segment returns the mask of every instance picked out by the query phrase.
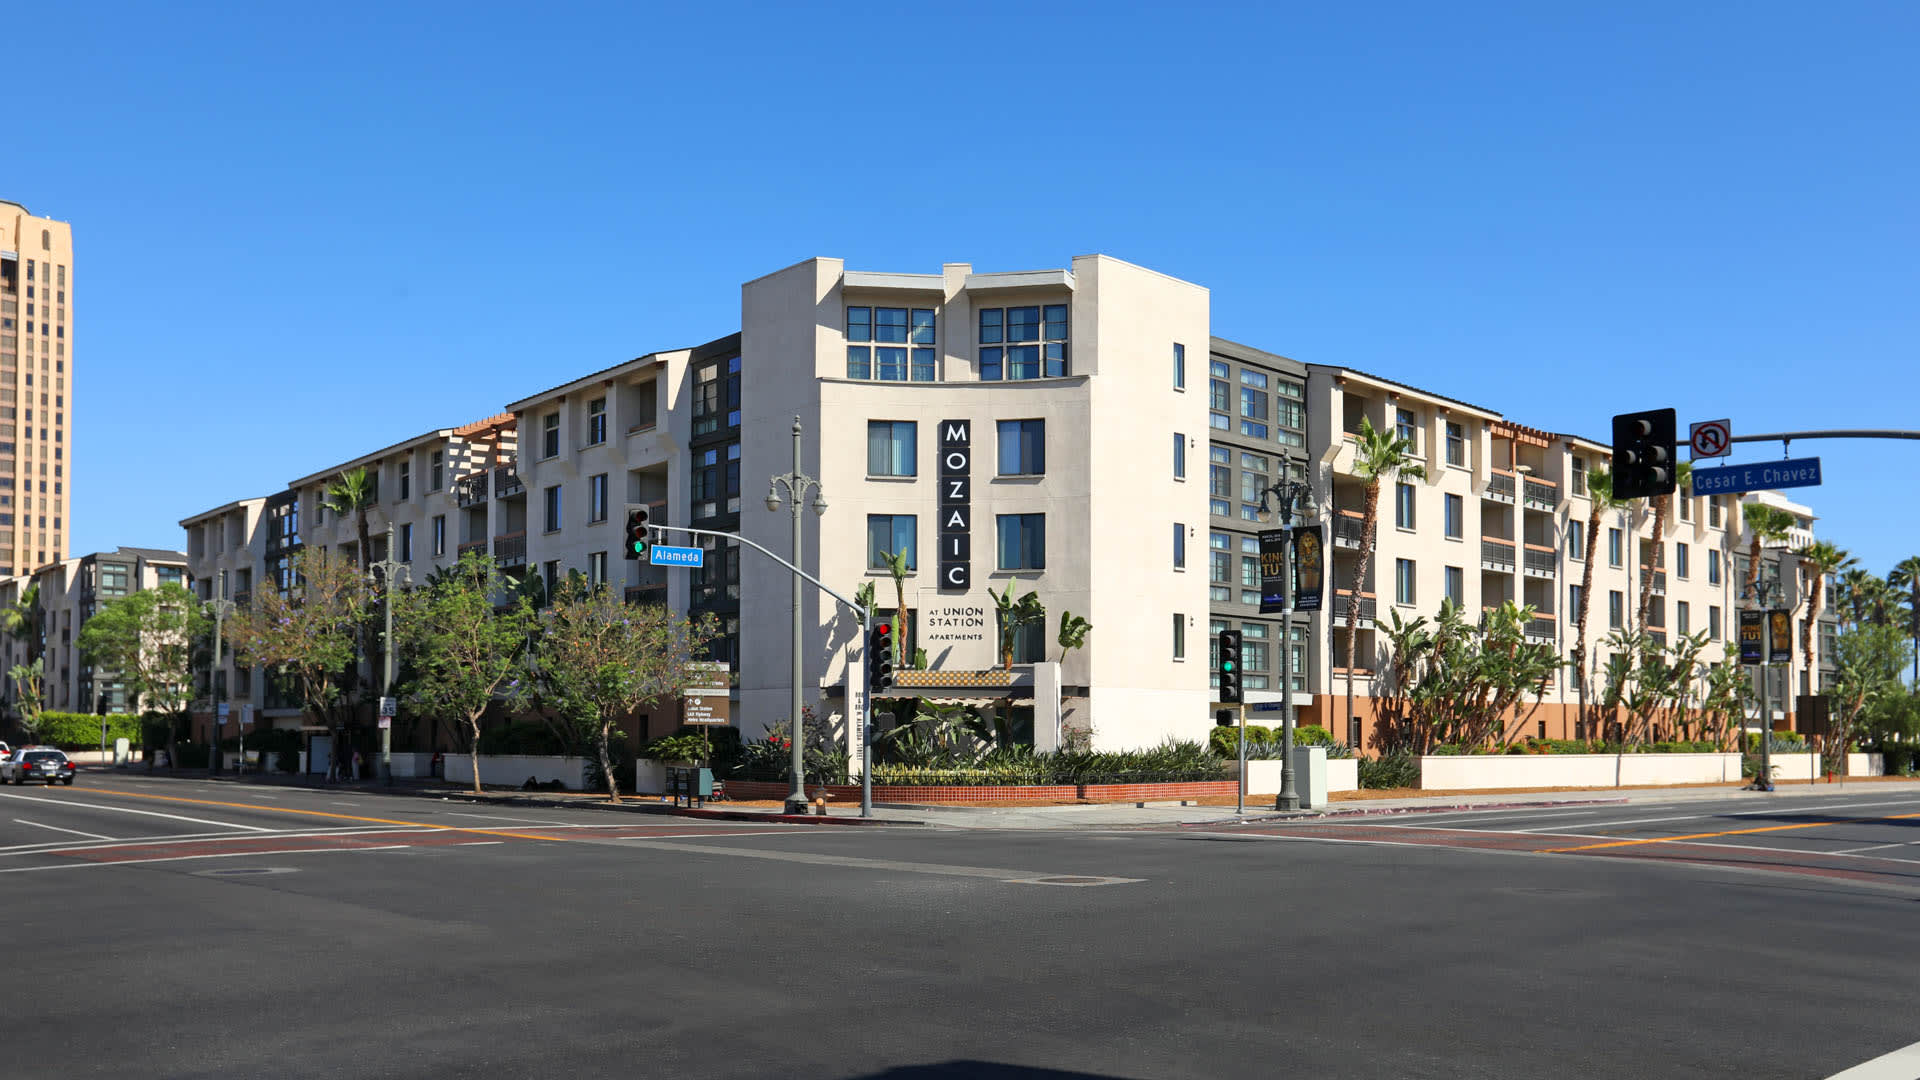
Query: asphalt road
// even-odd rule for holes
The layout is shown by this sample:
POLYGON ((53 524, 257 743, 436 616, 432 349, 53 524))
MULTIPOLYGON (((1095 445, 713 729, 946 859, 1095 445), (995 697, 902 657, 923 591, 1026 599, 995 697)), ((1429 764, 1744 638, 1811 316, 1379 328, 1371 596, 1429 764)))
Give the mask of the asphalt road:
POLYGON ((800 826, 477 806, 428 798, 86 774, 75 788, 0 788, 0 962, 7 1076, 884 1077, 1827 1077, 1920 1039, 1920 862, 1920 798, 1862 790, 1755 813, 1752 801, 1450 815, 1337 824, 1059 832, 800 826))

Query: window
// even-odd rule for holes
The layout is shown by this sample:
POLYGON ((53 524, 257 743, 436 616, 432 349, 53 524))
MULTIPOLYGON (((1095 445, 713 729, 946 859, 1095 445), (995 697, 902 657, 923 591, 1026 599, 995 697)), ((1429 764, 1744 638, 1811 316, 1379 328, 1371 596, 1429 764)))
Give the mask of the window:
POLYGON ((597 523, 606 521, 608 516, 608 474, 596 474, 589 478, 588 523, 597 523))
POLYGON ((1676 630, 1679 635, 1687 635, 1690 631, 1690 606, 1688 601, 1678 601, 1676 607, 1676 630))
POLYGON ((1464 606, 1464 573, 1461 567, 1447 566, 1445 570, 1445 585, 1446 597, 1457 607, 1464 606))
POLYGON ((936 318, 934 310, 879 307, 852 306, 847 308, 848 378, 929 382, 936 378, 935 336, 936 318))
POLYGON ((1720 500, 1716 498, 1708 498, 1709 523, 1710 527, 1719 528, 1722 524, 1722 506, 1720 500))
POLYGON ((1173 565, 1175 569, 1186 569, 1186 528, 1183 524, 1176 522, 1173 526, 1173 565))
POLYGON ((405 501, 410 498, 411 478, 411 460, 403 459, 397 465, 397 501, 405 501))
POLYGON ((444 477, 444 450, 435 450, 430 453, 429 460, 429 492, 436 492, 442 489, 444 477))
POLYGON ((1412 410, 1402 409, 1396 409, 1396 417, 1395 430, 1397 438, 1406 440, 1411 448, 1417 451, 1418 447, 1418 418, 1412 410))
POLYGON ((1243 685, 1249 688, 1264 689, 1268 683, 1264 674, 1258 675, 1251 674, 1270 672, 1268 633, 1268 624, 1248 620, 1240 623, 1243 635, 1242 650, 1243 685))
POLYGON ((1045 514, 1012 514, 997 516, 997 570, 1039 570, 1045 568, 1045 514))
POLYGON ((1578 585, 1568 585, 1568 611, 1577 615, 1580 611, 1582 602, 1584 598, 1582 587, 1578 585))
POLYGON ((1022 420, 999 421, 997 425, 998 445, 997 473, 1002 476, 1036 476, 1045 474, 1045 420, 1022 420))
POLYGON ((979 313, 979 377, 983 380, 1017 380, 1068 375, 1068 310, 1065 304, 1005 308, 981 309, 979 313))
POLYGON ((1618 590, 1610 590, 1608 596, 1608 608, 1609 628, 1614 629, 1621 629, 1624 624, 1624 594, 1618 590))
POLYGON ((1173 343, 1173 385, 1175 389, 1184 390, 1186 385, 1185 351, 1182 343, 1173 343))
POLYGON ((589 400, 587 422, 587 445, 596 445, 606 442, 607 436, 606 397, 589 400))
POLYGON ((1466 463, 1464 428, 1462 424, 1457 422, 1447 422, 1446 427, 1446 461, 1448 465, 1464 467, 1466 463))
POLYGON ((916 422, 882 421, 868 421, 868 476, 911 477, 917 475, 916 445, 917 439, 917 426, 916 422))
POLYGON ((432 551, 435 558, 445 557, 446 552, 446 515, 437 515, 432 518, 432 551))
POLYGON ((1209 581, 1216 584, 1225 584, 1230 580, 1231 554, 1231 541, 1228 535, 1215 532, 1209 536, 1209 554, 1210 558, 1209 581))
POLYGON ((1185 435, 1175 432, 1173 436, 1173 477, 1184 481, 1186 474, 1185 453, 1187 442, 1185 435))
MULTIPOLYGON (((1243 588, 1256 589, 1261 588, 1261 577, 1260 562, 1257 554, 1253 555, 1242 554, 1240 558, 1240 576, 1239 583, 1243 588)), ((1255 545, 1257 550, 1257 539, 1255 545)))
POLYGON ((607 572, 607 552, 602 551, 588 553, 587 562, 587 574, 589 586, 596 587, 606 584, 608 579, 607 572))
POLYGON ((550 412, 542 418, 542 458, 550 458, 558 455, 560 451, 560 435, 559 431, 560 417, 558 412, 550 412))
POLYGON ((551 596, 555 591, 560 580, 559 561, 546 561, 542 567, 543 576, 547 593, 551 596))
POLYGON ((1572 455, 1571 460, 1572 482, 1572 494, 1577 495, 1584 495, 1588 494, 1587 483, 1587 465, 1585 457, 1580 455, 1572 455))
POLYGON ((184 569, 177 567, 159 566, 155 568, 158 585, 165 585, 171 584, 184 586, 184 569))
POLYGON ((1618 568, 1623 565, 1624 536, 1622 530, 1617 528, 1609 528, 1608 535, 1608 561, 1610 567, 1618 568))
POLYGON ((1397 483, 1395 495, 1395 510, 1396 528, 1411 530, 1415 527, 1415 490, 1412 484, 1397 483))
POLYGON ((404 523, 400 526, 398 536, 399 560, 403 562, 413 562, 413 523, 404 523))
POLYGON ((1416 603, 1415 562, 1407 559, 1396 559, 1396 604, 1411 605, 1416 603))
POLYGON ((544 529, 548 532, 558 531, 562 524, 562 501, 560 484, 544 488, 544 529))
MULTIPOLYGON (((1209 408, 1214 411, 1224 413, 1231 411, 1231 386, 1225 379, 1209 379, 1209 408)), ((1224 427, 1224 416, 1222 419, 1224 427)))
POLYGON ((1172 618, 1172 639, 1173 659, 1177 661, 1184 660, 1186 655, 1185 636, 1185 617, 1180 613, 1173 613, 1172 618))
POLYGON ((1709 549, 1708 554, 1708 582, 1712 585, 1719 585, 1721 581, 1721 563, 1719 550, 1709 549))
POLYGON ((129 567, 123 564, 101 563, 99 567, 99 596, 104 597, 123 597, 128 595, 129 567))
POLYGON ((1708 631, 1710 640, 1717 641, 1721 640, 1722 632, 1722 612, 1720 606, 1714 605, 1709 607, 1708 631))
POLYGON ((694 378, 692 435, 696 438, 718 432, 724 427, 739 427, 740 411, 740 357, 727 359, 724 383, 720 362, 704 364, 696 370, 694 378))
POLYGON ((1576 520, 1569 524, 1567 535, 1567 554, 1570 559, 1584 561, 1585 557, 1585 526, 1576 520))
POLYGON ((1675 573, 1679 579, 1686 579, 1690 577, 1690 552, 1689 545, 1682 543, 1676 543, 1675 573))
POLYGON ((1693 502, 1692 498, 1681 495, 1676 495, 1676 499, 1679 505, 1679 519, 1683 522, 1690 522, 1694 521, 1693 502))
POLYGON ((917 534, 917 519, 915 515, 867 515, 867 567, 871 570, 884 570, 888 567, 887 556, 906 554, 908 571, 917 570, 916 538, 917 534))

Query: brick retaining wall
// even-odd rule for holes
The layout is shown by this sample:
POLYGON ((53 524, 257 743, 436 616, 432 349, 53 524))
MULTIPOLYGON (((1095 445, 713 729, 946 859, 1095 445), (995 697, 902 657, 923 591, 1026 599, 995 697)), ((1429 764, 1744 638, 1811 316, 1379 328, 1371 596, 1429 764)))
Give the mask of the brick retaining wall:
MULTIPOLYGON (((1159 801, 1235 795, 1238 786, 1236 781, 1197 781, 1169 783, 1005 786, 914 786, 874 785, 871 795, 875 802, 947 805, 1080 801, 1085 803, 1159 801)), ((735 798, 756 800, 785 799, 792 787, 787 782, 726 781, 727 794, 735 798)), ((858 785, 828 785, 826 790, 833 802, 858 802, 861 790, 858 785)), ((809 795, 818 790, 810 786, 809 795)))

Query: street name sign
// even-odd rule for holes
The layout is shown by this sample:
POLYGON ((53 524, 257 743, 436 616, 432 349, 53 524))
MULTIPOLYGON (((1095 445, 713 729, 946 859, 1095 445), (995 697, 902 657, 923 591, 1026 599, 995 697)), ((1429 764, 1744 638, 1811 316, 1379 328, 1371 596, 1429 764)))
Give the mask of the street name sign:
POLYGON ((684 547, 656 545, 649 548, 649 564, 659 566, 703 567, 703 549, 698 547, 684 547))
POLYGON ((1690 426, 1690 448, 1693 459, 1724 457, 1731 453, 1731 420, 1722 419, 1695 423, 1690 426))
POLYGON ((1740 493, 1761 490, 1816 486, 1822 483, 1821 458, 1813 457, 1716 468, 1695 468, 1690 476, 1694 494, 1704 496, 1740 493))

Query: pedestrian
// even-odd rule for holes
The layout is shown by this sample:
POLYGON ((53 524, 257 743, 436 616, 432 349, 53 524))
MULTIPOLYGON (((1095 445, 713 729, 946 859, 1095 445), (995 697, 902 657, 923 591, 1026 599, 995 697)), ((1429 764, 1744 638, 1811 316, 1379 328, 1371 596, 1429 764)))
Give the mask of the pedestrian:
POLYGON ((360 750, 357 747, 354 751, 352 760, 353 780, 357 782, 362 779, 363 758, 360 750))
POLYGON ((330 747, 328 755, 328 768, 326 779, 329 784, 338 780, 340 773, 340 765, 339 754, 332 752, 330 747))

